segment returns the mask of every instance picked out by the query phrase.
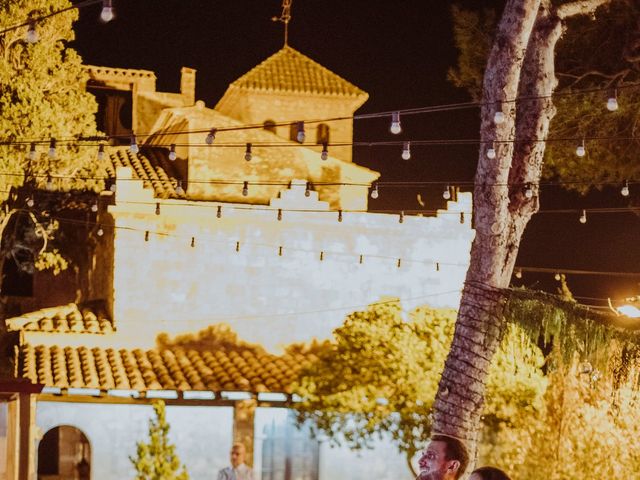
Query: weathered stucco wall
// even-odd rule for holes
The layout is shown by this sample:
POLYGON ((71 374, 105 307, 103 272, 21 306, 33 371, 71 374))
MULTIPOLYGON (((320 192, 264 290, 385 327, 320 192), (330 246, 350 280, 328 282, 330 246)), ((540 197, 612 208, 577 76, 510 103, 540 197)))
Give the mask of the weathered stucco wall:
POLYGON ((247 341, 258 342, 272 350, 295 341, 307 341, 314 337, 327 338, 348 313, 388 296, 400 297, 406 310, 424 304, 456 307, 466 270, 473 233, 468 213, 461 222, 459 211, 470 212, 470 197, 463 194, 436 218, 406 216, 400 224, 398 215, 344 212, 339 223, 339 213, 327 211, 327 205, 304 195, 304 186, 296 185, 273 201, 271 207, 174 200, 158 200, 136 180, 118 181, 116 204, 109 209, 114 221, 113 313, 118 330, 114 343, 139 347, 152 346, 156 334, 163 331, 173 334, 196 331, 211 324, 227 322, 247 341), (277 209, 282 209, 280 222, 277 209), (221 217, 216 217, 220 205, 221 217))

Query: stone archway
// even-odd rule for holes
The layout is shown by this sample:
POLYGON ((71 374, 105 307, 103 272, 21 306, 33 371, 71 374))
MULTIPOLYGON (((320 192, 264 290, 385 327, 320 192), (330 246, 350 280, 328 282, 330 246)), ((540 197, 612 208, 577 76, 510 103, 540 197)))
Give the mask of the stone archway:
POLYGON ((38 480, 60 480, 64 479, 83 480, 89 480, 91 471, 91 446, 86 435, 76 427, 68 425, 61 425, 48 430, 44 435, 38 446, 38 480))

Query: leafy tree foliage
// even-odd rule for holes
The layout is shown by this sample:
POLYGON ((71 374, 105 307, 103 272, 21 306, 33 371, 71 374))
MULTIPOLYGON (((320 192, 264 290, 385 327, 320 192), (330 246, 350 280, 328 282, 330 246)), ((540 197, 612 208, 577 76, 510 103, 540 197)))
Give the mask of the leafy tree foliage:
POLYGON ((185 466, 181 464, 179 459, 175 452, 175 446, 169 443, 168 435, 170 427, 166 420, 164 401, 154 401, 153 406, 156 417, 149 420, 149 443, 137 442, 137 457, 129 457, 136 471, 136 480, 188 480, 188 475, 185 466))
MULTIPOLYGON (((563 37, 557 46, 556 66, 559 83, 554 101, 557 113, 552 122, 545 155, 544 178, 562 180, 564 187, 585 193, 592 188, 601 188, 608 184, 623 184, 625 180, 639 180, 640 168, 635 155, 640 139, 638 128, 640 120, 640 51, 640 3, 636 0, 617 0, 599 9, 596 23, 589 18, 579 16, 568 20, 568 28, 573 32, 563 37), (586 155, 582 158, 575 154, 576 144, 582 137, 598 139, 585 141, 586 155), (605 107, 608 98, 616 96, 618 101, 619 109, 610 113, 605 107)), ((479 101, 482 96, 482 79, 496 24, 496 12, 490 9, 479 11, 469 11, 456 6, 452 10, 454 22, 454 37, 459 53, 457 65, 449 71, 449 78, 455 85, 467 90, 473 99, 479 101)), ((630 199, 637 201, 632 187, 630 199)))
MULTIPOLYGON (((409 466, 414 455, 424 444, 431 434, 430 414, 441 373, 453 334, 456 313, 452 310, 439 310, 423 307, 411 312, 409 321, 404 321, 399 303, 381 303, 370 306, 368 310, 348 315, 343 326, 334 331, 334 341, 315 351, 319 360, 301 373, 299 384, 294 388, 304 401, 296 405, 299 423, 310 420, 312 425, 338 443, 343 442, 355 449, 366 448, 374 438, 386 434, 390 435, 398 450, 406 454, 409 466)), ((485 424, 492 432, 520 425, 529 412, 540 408, 545 384, 541 370, 542 356, 522 333, 512 328, 495 359, 490 376, 485 411, 485 424)))

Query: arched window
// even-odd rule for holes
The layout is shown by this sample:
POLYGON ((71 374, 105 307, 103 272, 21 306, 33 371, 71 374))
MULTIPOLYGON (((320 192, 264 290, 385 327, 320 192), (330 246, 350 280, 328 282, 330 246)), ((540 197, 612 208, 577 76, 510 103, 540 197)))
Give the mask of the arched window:
POLYGON ((263 124, 263 129, 267 131, 269 131, 273 133, 276 133, 276 122, 273 120, 265 120, 263 124))
POLYGON ((53 478, 66 479, 89 480, 91 472, 91 447, 85 434, 74 426, 63 425, 51 429, 45 433, 38 447, 38 478, 55 479, 53 478))
POLYGON ((317 138, 316 143, 318 144, 329 143, 330 137, 330 127, 326 124, 322 123, 317 126, 317 138))

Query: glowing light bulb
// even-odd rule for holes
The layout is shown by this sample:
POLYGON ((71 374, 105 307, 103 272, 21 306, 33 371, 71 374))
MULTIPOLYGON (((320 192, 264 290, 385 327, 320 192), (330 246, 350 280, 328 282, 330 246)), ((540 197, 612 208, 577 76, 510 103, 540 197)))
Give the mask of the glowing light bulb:
POLYGON ((91 207, 91 211, 94 212, 94 213, 98 211, 98 203, 96 202, 94 202, 91 207))
POLYGON ((46 183, 46 188, 48 191, 52 191, 54 188, 53 180, 50 174, 47 174, 46 183))
POLYGON ((36 31, 35 21, 34 23, 33 21, 29 23, 28 29, 26 33, 25 40, 30 44, 34 44, 39 40, 39 36, 37 30, 36 31))
POLYGON ((327 142, 324 142, 322 143, 321 160, 327 160, 328 156, 328 146, 327 142))
POLYGON ((306 138, 305 131, 304 122, 298 122, 297 125, 297 132, 296 139, 298 143, 302 143, 304 142, 306 138))
POLYGON ((492 142, 492 145, 487 149, 486 154, 487 158, 490 159, 495 159, 497 155, 496 152, 494 144, 492 142))
POLYGON ((104 232, 104 231, 100 225, 96 232, 98 236, 103 236, 104 232))
POLYGON ((618 110, 619 107, 617 99, 614 95, 613 97, 608 98, 606 106, 607 110, 612 111, 612 112, 618 110))
POLYGON ((130 141, 130 152, 134 154, 136 154, 139 152, 139 148, 137 144, 136 137, 135 135, 132 135, 130 141))
POLYGON ((403 160, 409 160, 411 157, 410 144, 411 143, 407 141, 403 143, 403 148, 401 156, 403 160))
POLYGON ((628 181, 625 181, 625 183, 620 192, 622 196, 626 197, 629 196, 630 192, 628 184, 628 181))
POLYGON ((524 194, 526 198, 531 199, 533 196, 533 190, 530 184, 526 184, 524 194))
POLYGON ((182 186, 182 181, 180 180, 177 181, 176 194, 179 195, 184 195, 185 193, 185 192, 182 186))
POLYGON ((242 195, 246 197, 247 195, 248 197, 248 181, 244 181, 243 184, 242 195))
POLYGON ((305 193, 304 192, 305 197, 309 197, 311 192, 311 184, 310 182, 306 182, 305 193))
POLYGON ((251 143, 247 143, 246 146, 245 156, 244 157, 246 161, 251 161, 252 157, 252 145, 251 143))
POLYGON ((33 199, 34 198, 29 197, 26 202, 27 206, 30 208, 32 208, 33 207, 35 203, 33 199))
POLYGON ((97 159, 101 162, 104 158, 105 152, 104 144, 100 143, 98 149, 97 159))
POLYGON ((495 124, 498 125, 504 123, 504 122, 506 119, 506 118, 505 114, 501 111, 499 110, 494 113, 494 117, 493 119, 495 124))
POLYGON ((373 185, 373 188, 371 192, 371 198, 373 199, 377 199, 379 196, 378 184, 377 183, 373 185))
POLYGON ((585 224, 587 221, 586 210, 583 209, 581 215, 579 219, 580 223, 585 224))
POLYGON ((33 141, 30 145, 30 148, 28 156, 29 160, 33 161, 35 160, 37 155, 36 149, 36 145, 33 141))
POLYGON ((523 278, 522 277, 522 271, 519 267, 518 269, 516 269, 515 273, 515 277, 519 279, 523 278))
POLYGON ((111 192, 115 193, 117 188, 116 185, 116 183, 112 183, 109 189, 111 192))
POLYGON ((560 281, 561 279, 561 277, 560 273, 555 273, 554 278, 556 281, 560 281))
POLYGON ((170 149, 169 155, 168 156, 169 160, 174 161, 175 161, 177 157, 175 149, 176 148, 175 144, 171 144, 170 149))
POLYGON ((51 138, 49 148, 48 154, 51 159, 55 159, 56 155, 56 140, 55 138, 51 138))
POLYGON ((400 120, 400 113, 398 112, 393 112, 390 127, 390 132, 393 134, 397 134, 401 133, 402 130, 400 120))
POLYGON ((442 195, 445 200, 449 200, 451 197, 450 187, 448 184, 444 190, 442 195))
POLYGON ((103 0, 103 7, 101 11, 100 18, 101 22, 107 23, 114 19, 114 15, 112 3, 112 0, 103 0))
POLYGON ((577 146, 576 151, 576 155, 579 157, 584 157, 586 153, 586 149, 584 143, 584 139, 583 142, 579 145, 577 146))
POLYGON ((205 140, 206 144, 210 145, 214 142, 217 130, 216 128, 212 128, 207 135, 205 140))

